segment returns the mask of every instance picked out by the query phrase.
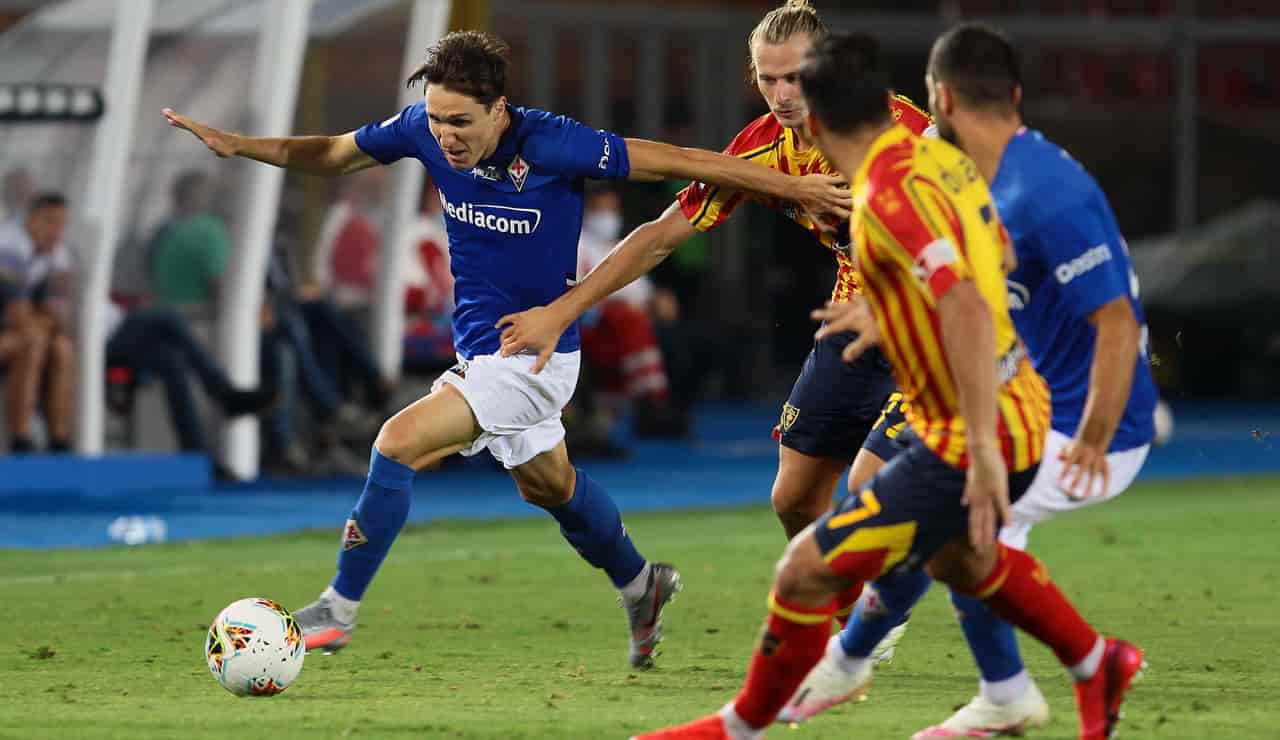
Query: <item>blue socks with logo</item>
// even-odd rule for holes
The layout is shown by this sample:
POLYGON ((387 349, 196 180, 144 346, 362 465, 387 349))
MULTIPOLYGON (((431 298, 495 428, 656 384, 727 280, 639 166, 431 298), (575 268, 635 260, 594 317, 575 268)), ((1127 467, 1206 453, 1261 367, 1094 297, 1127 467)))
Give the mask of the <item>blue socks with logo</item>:
POLYGON ((614 585, 620 589, 629 584, 643 571, 646 562, 636 549, 623 525, 620 513, 610 496, 581 469, 576 469, 576 481, 572 499, 562 506, 545 508, 559 522, 562 534, 588 563, 605 571, 614 585))
POLYGON ((342 546, 338 559, 338 571, 331 586, 339 596, 352 601, 360 600, 406 521, 410 506, 410 497, 415 471, 408 466, 384 456, 374 447, 371 457, 370 468, 364 490, 344 528, 342 546))
POLYGON ((950 598, 958 613, 960 625, 980 670, 983 681, 989 683, 1004 681, 1020 674, 1024 669, 1020 655, 1014 627, 996 616, 986 604, 979 600, 953 593, 950 598))
POLYGON ((928 589, 932 581, 922 570, 908 572, 886 577, 874 583, 875 595, 860 599, 848 623, 838 637, 846 657, 867 658, 891 630, 907 620, 913 607, 928 589))

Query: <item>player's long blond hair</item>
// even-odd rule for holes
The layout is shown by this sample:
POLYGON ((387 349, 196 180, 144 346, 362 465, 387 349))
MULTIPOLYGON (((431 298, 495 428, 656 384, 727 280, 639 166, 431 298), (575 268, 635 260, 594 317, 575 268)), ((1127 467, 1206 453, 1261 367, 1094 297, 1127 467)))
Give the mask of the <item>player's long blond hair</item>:
POLYGON ((767 13, 748 36, 748 82, 755 84, 755 72, 753 52, 757 43, 781 44, 797 33, 807 33, 815 43, 827 35, 827 28, 809 0, 787 0, 784 4, 767 13))

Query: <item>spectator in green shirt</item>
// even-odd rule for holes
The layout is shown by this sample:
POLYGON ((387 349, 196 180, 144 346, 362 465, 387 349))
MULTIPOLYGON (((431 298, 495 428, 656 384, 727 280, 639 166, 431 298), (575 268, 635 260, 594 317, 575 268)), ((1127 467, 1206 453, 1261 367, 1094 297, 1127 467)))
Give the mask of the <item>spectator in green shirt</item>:
POLYGON ((191 169, 178 175, 172 188, 173 213, 168 221, 159 228, 148 250, 148 264, 153 294, 158 303, 169 306, 209 304, 216 299, 219 282, 226 269, 231 249, 230 237, 222 219, 211 211, 213 189, 208 174, 191 169))

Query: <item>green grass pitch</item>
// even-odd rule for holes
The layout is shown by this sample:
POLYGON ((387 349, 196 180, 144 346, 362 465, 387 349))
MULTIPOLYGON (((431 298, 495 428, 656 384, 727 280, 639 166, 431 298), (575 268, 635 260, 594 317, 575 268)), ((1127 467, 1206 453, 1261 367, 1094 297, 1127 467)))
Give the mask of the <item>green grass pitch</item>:
MULTIPOLYGON (((206 626, 222 605, 255 594, 298 606, 310 600, 331 577, 338 531, 261 539, 93 551, 1 552, 0 738, 619 738, 715 710, 738 689, 764 615, 764 600, 783 538, 769 510, 756 509, 628 517, 628 525, 645 554, 680 565, 686 590, 667 614, 667 637, 657 669, 642 674, 627 668, 624 616, 606 579, 583 564, 561 541, 552 520, 422 526, 406 531, 369 592, 353 645, 335 656, 310 655, 295 686, 273 699, 238 699, 224 692, 208 673, 202 651, 206 626)), ((1033 531, 1031 547, 1091 622, 1145 647, 1152 669, 1127 702, 1122 738, 1280 738, 1280 480, 1253 479, 1144 485, 1109 504, 1056 520, 1033 531)), ((776 728, 771 738, 905 738, 967 700, 976 688, 974 670, 943 593, 936 588, 919 607, 895 662, 880 672, 869 701, 841 708, 799 729, 776 728)), ((1026 657, 1055 711, 1052 725, 1036 737, 1063 739, 1077 735, 1069 683, 1047 650, 1024 639, 1026 657)))

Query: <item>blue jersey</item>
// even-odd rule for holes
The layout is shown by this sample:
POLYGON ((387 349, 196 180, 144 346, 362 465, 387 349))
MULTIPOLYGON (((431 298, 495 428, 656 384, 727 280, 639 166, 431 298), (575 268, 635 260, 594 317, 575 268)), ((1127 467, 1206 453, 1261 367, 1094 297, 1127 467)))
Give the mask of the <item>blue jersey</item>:
MULTIPOLYGON (((437 189, 445 212, 455 296, 453 327, 456 351, 465 358, 498 352, 500 332, 494 325, 502 316, 551 303, 566 291, 576 276, 578 247, 583 215, 583 187, 585 178, 625 180, 631 171, 624 139, 614 134, 593 130, 569 118, 533 109, 508 106, 511 122, 492 156, 465 171, 450 167, 429 129, 425 103, 420 101, 381 123, 367 125, 356 131, 356 142, 362 151, 385 165, 407 156, 424 163, 437 189)), ((571 352, 580 348, 577 323, 561 336, 556 352, 571 352)))
POLYGON ((1036 369, 1046 379, 1052 394, 1052 428, 1073 437, 1083 417, 1097 330, 1087 321, 1091 313, 1116 298, 1127 297, 1143 332, 1130 397, 1109 451, 1120 451, 1149 443, 1154 437, 1153 416, 1157 395, 1149 366, 1146 325, 1139 299, 1138 280, 1129 260, 1128 250, 1103 192, 1086 170, 1059 147, 1045 139, 1040 132, 1023 128, 1010 141, 990 189, 997 209, 1015 245, 1018 267, 1009 277, 1009 305, 1015 326, 1027 345, 1036 369))

